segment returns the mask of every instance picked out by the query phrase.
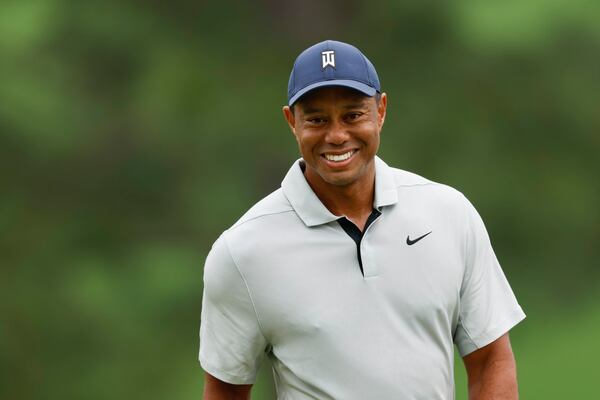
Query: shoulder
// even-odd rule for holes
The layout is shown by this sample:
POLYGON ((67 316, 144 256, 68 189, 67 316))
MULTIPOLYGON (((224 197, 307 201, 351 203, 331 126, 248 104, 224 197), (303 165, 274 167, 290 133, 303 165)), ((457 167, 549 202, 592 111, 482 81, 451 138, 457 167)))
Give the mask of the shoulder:
POLYGON ((297 214, 283 193, 281 187, 256 203, 237 220, 233 225, 223 232, 222 237, 226 241, 233 256, 243 249, 247 249, 252 252, 255 247, 257 242, 268 243, 271 237, 279 235, 283 229, 291 229, 295 222, 299 221, 297 214))
POLYGON ((237 220, 234 224, 224 231, 214 243, 206 261, 214 261, 215 265, 229 264, 234 265, 238 264, 240 253, 251 252, 255 251, 258 243, 269 243, 268 238, 273 235, 278 235, 279 230, 289 226, 290 219, 297 219, 296 213, 280 189, 276 190, 256 203, 237 220))
POLYGON ((420 211, 434 217, 436 221, 444 221, 450 226, 454 227, 456 231, 468 240, 479 240, 490 241, 483 220, 474 205, 462 192, 451 186, 430 180, 414 173, 395 168, 389 168, 393 173, 399 201, 416 214, 420 211))
POLYGON ((431 180, 415 173, 397 168, 389 167, 394 179, 394 183, 400 199, 403 196, 413 198, 423 202, 433 202, 439 204, 446 204, 449 206, 456 206, 461 208, 465 207, 469 202, 462 192, 451 186, 431 180))
POLYGON ((279 188, 256 203, 233 224, 228 231, 235 230, 243 225, 265 223, 265 220, 272 219, 278 215, 294 212, 293 208, 283 193, 282 189, 279 188))

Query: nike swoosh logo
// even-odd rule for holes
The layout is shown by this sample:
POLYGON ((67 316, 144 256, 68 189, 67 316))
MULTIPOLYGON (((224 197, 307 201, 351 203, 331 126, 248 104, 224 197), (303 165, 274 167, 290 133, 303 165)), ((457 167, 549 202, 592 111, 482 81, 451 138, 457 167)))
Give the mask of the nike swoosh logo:
POLYGON ((406 241, 407 245, 412 245, 416 243, 431 233, 433 232, 431 231, 427 233, 413 240, 412 241, 408 235, 406 241))

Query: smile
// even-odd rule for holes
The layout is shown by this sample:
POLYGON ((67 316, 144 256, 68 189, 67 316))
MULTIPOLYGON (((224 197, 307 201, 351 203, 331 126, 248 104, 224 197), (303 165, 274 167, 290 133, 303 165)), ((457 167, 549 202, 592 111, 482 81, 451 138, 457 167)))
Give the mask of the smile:
POLYGON ((329 161, 337 162, 341 162, 346 160, 350 158, 356 151, 357 150, 351 150, 347 152, 342 154, 337 155, 335 154, 324 154, 324 157, 329 161))

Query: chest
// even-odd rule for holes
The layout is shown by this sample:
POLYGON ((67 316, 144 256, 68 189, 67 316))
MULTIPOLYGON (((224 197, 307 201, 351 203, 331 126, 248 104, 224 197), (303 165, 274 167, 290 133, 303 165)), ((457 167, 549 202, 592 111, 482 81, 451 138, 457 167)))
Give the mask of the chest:
POLYGON ((328 334, 348 329, 368 330, 378 325, 397 330, 399 326, 412 326, 416 329, 442 328, 451 331, 458 315, 459 294, 463 275, 463 259, 462 242, 451 224, 443 219, 416 214, 400 215, 381 215, 370 224, 358 244, 337 222, 307 229, 319 229, 311 234, 294 235, 286 234, 275 235, 264 248, 261 262, 255 262, 256 268, 246 274, 263 327, 272 338, 328 334))

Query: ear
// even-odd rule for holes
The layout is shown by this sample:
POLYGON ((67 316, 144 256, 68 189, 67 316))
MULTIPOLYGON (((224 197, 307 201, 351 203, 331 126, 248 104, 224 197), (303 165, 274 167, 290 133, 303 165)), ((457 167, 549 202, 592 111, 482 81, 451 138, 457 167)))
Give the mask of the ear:
POLYGON ((385 121, 387 105, 387 95, 385 92, 381 94, 380 100, 377 109, 378 107, 378 121, 379 129, 381 130, 385 121))
POLYGON ((282 110, 285 118, 293 134, 296 135, 295 128, 295 118, 294 114, 288 105, 284 106, 282 110))

